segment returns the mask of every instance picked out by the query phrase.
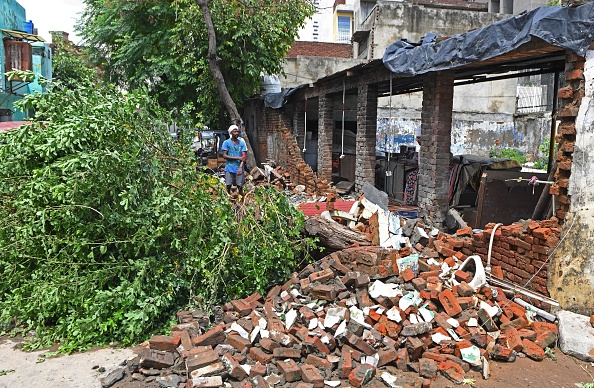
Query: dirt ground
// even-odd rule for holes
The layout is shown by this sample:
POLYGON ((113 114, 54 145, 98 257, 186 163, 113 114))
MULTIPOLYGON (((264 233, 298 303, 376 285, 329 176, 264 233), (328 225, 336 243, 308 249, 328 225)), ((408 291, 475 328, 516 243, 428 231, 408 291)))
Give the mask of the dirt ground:
MULTIPOLYGON (((107 372, 115 368, 122 362, 137 355, 133 349, 118 349, 104 348, 82 353, 45 358, 44 355, 49 351, 26 352, 13 348, 18 343, 5 337, 0 339, 0 372, 14 370, 0 376, 0 388, 39 386, 46 388, 58 388, 101 387, 99 379, 103 374, 93 367, 104 367, 107 372)), ((557 348, 555 354, 556 360, 546 359, 540 363, 519 356, 514 363, 490 362, 491 377, 485 381, 478 372, 470 371, 466 377, 474 380, 474 385, 462 385, 463 387, 490 388, 515 387, 537 387, 541 388, 568 387, 575 387, 577 383, 594 381, 594 366, 589 363, 577 360, 564 354, 557 348)), ((150 383, 127 380, 116 383, 113 388, 150 388, 159 386, 154 382, 150 383)), ((440 375, 431 385, 432 388, 443 388, 456 387, 456 385, 440 375)))
POLYGON ((102 374, 99 370, 102 366, 107 371, 112 370, 122 362, 136 355, 131 349, 118 349, 104 348, 77 354, 44 357, 52 349, 32 352, 24 352, 14 347, 21 342, 5 337, 0 337, 0 388, 31 387, 40 386, 46 388, 101 388, 99 378, 102 374))

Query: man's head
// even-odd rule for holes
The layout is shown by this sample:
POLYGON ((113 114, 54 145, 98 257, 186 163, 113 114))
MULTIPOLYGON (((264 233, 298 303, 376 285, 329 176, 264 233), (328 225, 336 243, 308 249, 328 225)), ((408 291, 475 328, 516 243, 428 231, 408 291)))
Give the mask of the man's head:
POLYGON ((228 130, 229 135, 234 138, 237 138, 239 135, 239 129, 237 125, 231 125, 228 130))

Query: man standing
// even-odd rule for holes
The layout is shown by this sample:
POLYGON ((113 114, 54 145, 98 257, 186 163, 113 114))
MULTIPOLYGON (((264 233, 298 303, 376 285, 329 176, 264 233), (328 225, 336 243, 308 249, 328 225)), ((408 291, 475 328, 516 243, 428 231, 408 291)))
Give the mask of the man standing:
POLYGON ((230 138, 224 141, 221 147, 223 157, 226 161, 225 172, 225 182, 228 194, 231 194, 231 188, 234 182, 238 189, 238 194, 243 195, 242 188, 245 182, 244 165, 247 153, 247 147, 245 141, 239 137, 239 129, 237 125, 231 125, 228 130, 230 138))

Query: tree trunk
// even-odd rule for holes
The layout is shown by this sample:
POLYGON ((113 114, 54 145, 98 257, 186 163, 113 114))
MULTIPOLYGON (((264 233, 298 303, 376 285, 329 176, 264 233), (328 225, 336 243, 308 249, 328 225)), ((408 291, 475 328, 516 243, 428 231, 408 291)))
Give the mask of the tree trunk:
POLYGON ((232 123, 238 125, 241 129, 242 137, 246 144, 248 150, 247 155, 246 166, 248 171, 256 165, 255 157, 248 137, 242 125, 243 121, 237 109, 236 105, 230 95, 226 85, 225 80, 218 64, 220 59, 217 55, 217 51, 216 34, 208 6, 209 0, 195 0, 197 5, 199 6, 203 14, 208 35, 209 40, 208 55, 209 66, 213 75, 213 78, 218 88, 220 96, 230 116, 232 123))
POLYGON ((319 238, 321 245, 332 251, 335 251, 345 249, 357 244, 361 246, 370 246, 371 242, 367 238, 365 234, 358 231, 352 230, 345 226, 337 222, 329 221, 320 217, 311 216, 306 220, 305 229, 310 236, 317 237, 319 238))

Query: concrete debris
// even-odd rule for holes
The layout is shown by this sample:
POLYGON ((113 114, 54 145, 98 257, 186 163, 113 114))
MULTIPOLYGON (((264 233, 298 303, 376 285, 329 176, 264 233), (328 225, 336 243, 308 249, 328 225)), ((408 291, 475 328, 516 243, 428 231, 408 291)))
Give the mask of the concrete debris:
POLYGON ((417 250, 408 246, 395 249, 376 247, 357 247, 335 252, 295 273, 286 283, 272 287, 265 297, 257 293, 225 304, 217 319, 208 325, 203 324, 205 315, 199 311, 182 311, 177 314, 179 323, 173 327, 170 336, 154 336, 138 358, 136 368, 126 368, 130 376, 147 376, 147 370, 159 369, 159 384, 177 380, 187 387, 268 387, 273 386, 308 387, 373 385, 429 387, 439 374, 459 385, 471 368, 488 377, 489 360, 513 362, 519 352, 536 361, 545 357, 544 348, 553 346, 560 334, 555 324, 528 320, 525 308, 508 298, 502 289, 480 284, 475 290, 469 285, 476 274, 464 271, 459 263, 468 258, 443 245, 435 245, 435 241, 449 241, 439 233, 436 240, 427 233, 427 246, 417 250), (429 260, 422 252, 427 248, 438 251, 429 260), (454 280, 449 283, 440 276, 447 272, 454 280), (195 319, 201 316, 202 325, 195 319))
POLYGON ((559 346, 562 351, 567 354, 582 360, 590 362, 594 362, 594 328, 591 326, 589 317, 568 311, 562 310, 556 313, 559 320, 559 346))

